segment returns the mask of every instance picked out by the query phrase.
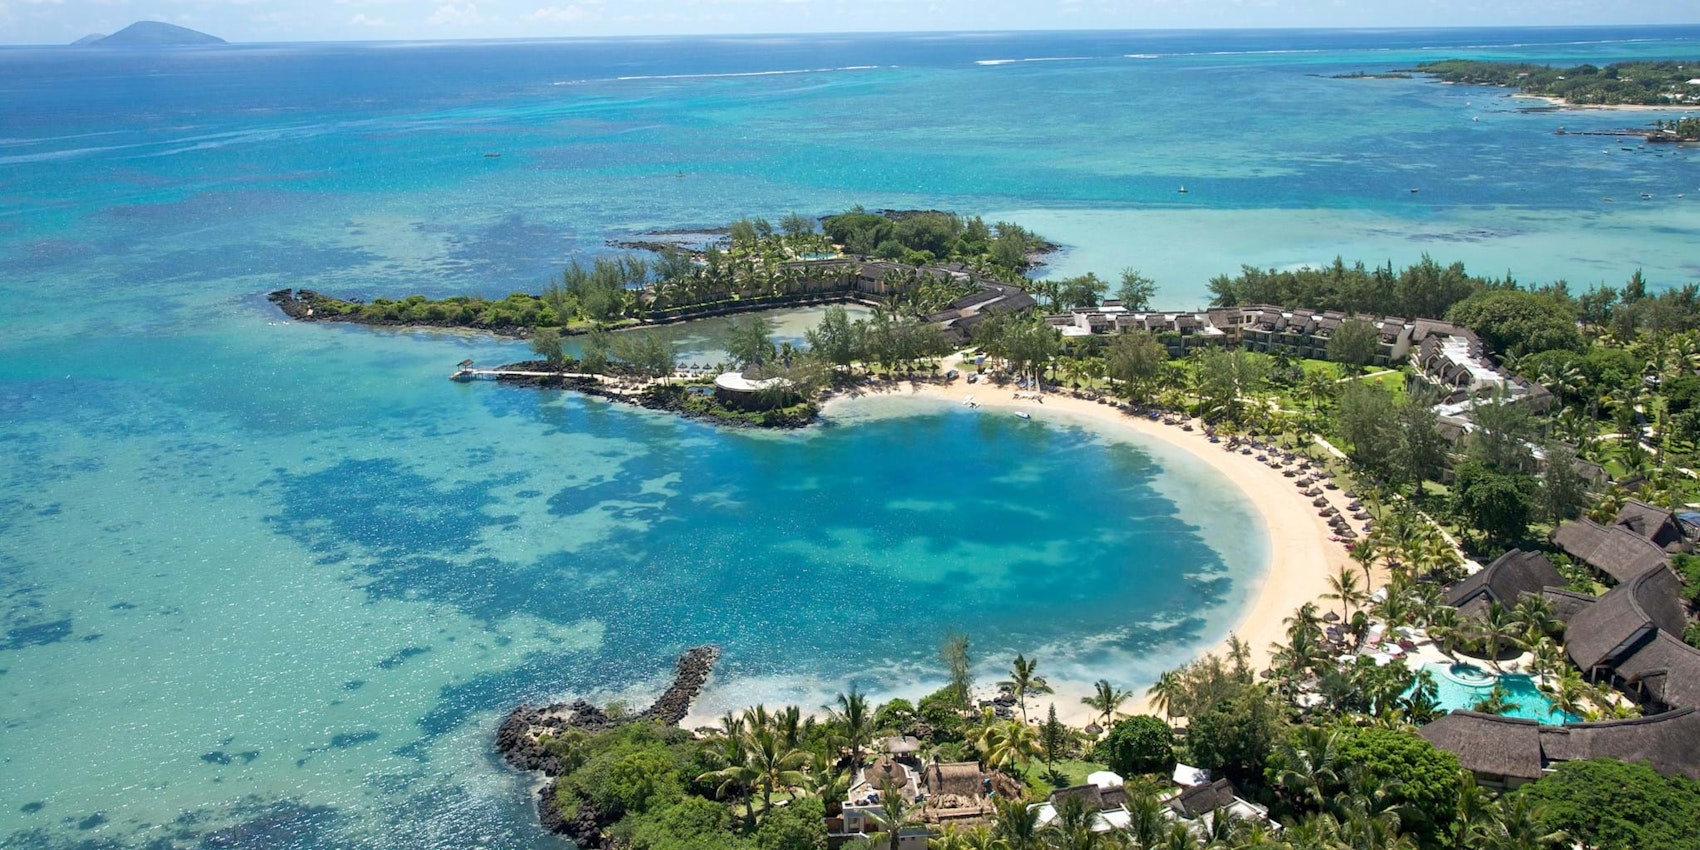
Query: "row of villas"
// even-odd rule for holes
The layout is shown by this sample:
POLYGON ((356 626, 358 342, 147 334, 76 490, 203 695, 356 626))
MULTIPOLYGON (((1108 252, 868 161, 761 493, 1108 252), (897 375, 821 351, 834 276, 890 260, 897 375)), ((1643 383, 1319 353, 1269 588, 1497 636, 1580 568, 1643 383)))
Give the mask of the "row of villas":
POLYGON ((1529 596, 1546 599, 1563 625, 1565 654, 1588 680, 1611 686, 1643 708, 1643 718, 1547 725, 1530 720, 1463 711, 1447 714, 1418 731, 1439 748, 1454 752, 1482 785, 1510 789, 1550 774, 1563 761, 1597 758, 1646 763, 1661 774, 1700 779, 1700 651, 1681 639, 1689 620, 1682 597, 1683 579, 1671 567, 1669 555, 1693 549, 1700 530, 1673 512, 1631 499, 1609 524, 1580 520, 1563 523, 1550 535, 1554 548, 1613 582, 1613 588, 1598 597, 1572 592, 1544 553, 1513 550, 1448 591, 1447 600, 1466 617, 1485 617, 1491 602, 1510 607, 1529 596))
POLYGON ((1549 391, 1501 369, 1482 340, 1470 328, 1430 319, 1352 317, 1343 312, 1255 305, 1182 312, 1132 311, 1113 299, 1098 307, 1073 309, 1070 313, 1047 316, 1045 321, 1068 338, 1138 331, 1150 332, 1177 358, 1206 345, 1238 345, 1250 351, 1299 358, 1329 360, 1328 345, 1335 332, 1348 321, 1366 321, 1375 327, 1379 341, 1373 364, 1384 367, 1408 361, 1422 377, 1442 391, 1444 414, 1461 414, 1474 398, 1503 391, 1508 398, 1544 410, 1551 402, 1549 391))

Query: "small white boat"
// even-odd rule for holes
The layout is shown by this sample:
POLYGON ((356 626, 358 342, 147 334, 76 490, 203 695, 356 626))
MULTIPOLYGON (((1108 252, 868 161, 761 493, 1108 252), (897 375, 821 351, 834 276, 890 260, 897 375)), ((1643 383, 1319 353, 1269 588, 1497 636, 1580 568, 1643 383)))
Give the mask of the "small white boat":
POLYGON ((1015 415, 1020 418, 1029 420, 1032 418, 1030 414, 1025 412, 1016 412, 1015 415))
POLYGON ((1183 185, 1179 187, 1178 192, 1180 194, 1188 194, 1187 188, 1183 185))

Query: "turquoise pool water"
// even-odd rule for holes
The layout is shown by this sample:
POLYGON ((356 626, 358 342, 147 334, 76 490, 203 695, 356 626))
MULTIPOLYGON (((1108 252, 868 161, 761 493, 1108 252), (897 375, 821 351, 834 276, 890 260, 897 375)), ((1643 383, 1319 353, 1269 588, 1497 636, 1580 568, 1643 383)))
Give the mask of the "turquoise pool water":
MULTIPOLYGON (((1472 665, 1458 665, 1431 663, 1424 667, 1434 677, 1440 705, 1447 710, 1469 710, 1492 691, 1496 676, 1472 665), (1483 684, 1471 684, 1480 680, 1483 684)), ((1513 710, 1505 712, 1505 716, 1536 720, 1544 724, 1557 725, 1578 721, 1582 718, 1554 708, 1551 702, 1536 686, 1530 676, 1518 674, 1501 674, 1496 678, 1510 691, 1510 701, 1517 705, 1513 710)))

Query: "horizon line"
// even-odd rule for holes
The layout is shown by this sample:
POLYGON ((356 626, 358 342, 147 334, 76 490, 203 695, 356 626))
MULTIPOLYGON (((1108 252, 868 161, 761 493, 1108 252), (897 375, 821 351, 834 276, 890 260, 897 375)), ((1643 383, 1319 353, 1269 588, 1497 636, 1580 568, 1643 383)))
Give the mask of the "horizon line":
MULTIPOLYGON (((468 38, 404 38, 382 39, 337 38, 264 41, 225 41, 219 44, 153 45, 144 44, 107 46, 106 50, 146 51, 296 45, 432 45, 704 39, 769 39, 773 38, 974 35, 1169 33, 1231 33, 1356 32, 1365 33, 1501 31, 1700 29, 1700 21, 1688 23, 1610 23, 1340 27, 1316 26, 1252 27, 1223 26, 1114 28, 933 29, 907 30, 834 30, 770 32, 507 36, 468 38)), ((84 48, 98 45, 77 45, 72 42, 28 42, 0 44, 0 49, 84 48)), ((164 21, 139 18, 135 23, 162 23, 221 38, 223 37, 164 21)))

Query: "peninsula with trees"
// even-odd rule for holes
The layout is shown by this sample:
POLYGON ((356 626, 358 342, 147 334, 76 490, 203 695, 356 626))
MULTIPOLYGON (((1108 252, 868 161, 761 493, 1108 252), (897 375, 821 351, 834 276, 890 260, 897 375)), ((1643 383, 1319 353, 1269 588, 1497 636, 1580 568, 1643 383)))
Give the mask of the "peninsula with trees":
POLYGON ((1414 73, 1426 74, 1448 83, 1513 88, 1526 95, 1551 99, 1562 106, 1700 106, 1700 60, 1635 61, 1602 65, 1584 64, 1564 69, 1543 65, 1465 60, 1445 60, 1420 64, 1413 69, 1414 73))

